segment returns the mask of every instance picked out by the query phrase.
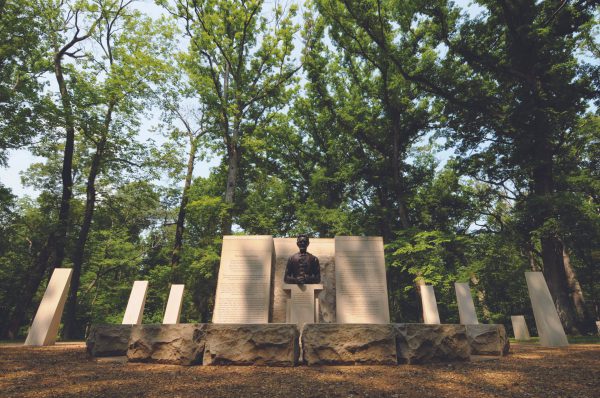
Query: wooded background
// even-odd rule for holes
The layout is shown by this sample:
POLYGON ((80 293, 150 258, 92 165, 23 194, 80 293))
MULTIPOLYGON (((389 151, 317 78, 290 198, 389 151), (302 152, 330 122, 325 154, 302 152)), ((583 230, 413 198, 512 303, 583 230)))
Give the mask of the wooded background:
POLYGON ((130 0, 0 0, 0 166, 6 166, 10 149, 26 148, 40 158, 22 175, 23 183, 40 195, 18 197, 0 181, 0 338, 23 337, 54 267, 74 268, 61 332, 64 339, 81 339, 92 323, 120 323, 134 279, 150 280, 144 323, 161 322, 170 283, 186 284, 182 322, 210 322, 223 235, 233 233, 296 236, 374 235, 384 237, 391 317, 395 322, 420 322, 418 284, 434 284, 443 323, 459 322, 453 282, 470 281, 480 322, 509 324, 510 315, 525 314, 532 320, 523 271, 542 270, 568 334, 591 334, 600 315, 600 78, 599 10, 597 1, 480 0, 468 7, 444 0, 314 0, 299 4, 253 0, 162 0, 152 4, 130 0), (195 165, 211 157, 216 165, 206 177, 199 177, 195 165))

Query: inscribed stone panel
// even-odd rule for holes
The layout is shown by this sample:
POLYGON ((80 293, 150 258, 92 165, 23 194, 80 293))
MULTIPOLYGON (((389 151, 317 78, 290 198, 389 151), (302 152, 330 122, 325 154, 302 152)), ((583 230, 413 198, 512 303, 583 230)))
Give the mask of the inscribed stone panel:
POLYGON ((224 236, 213 317, 213 323, 269 323, 269 310, 271 277, 273 250, 273 236, 224 236))
POLYGON ((383 243, 383 239, 379 237, 369 237, 335 236, 336 310, 337 323, 378 323, 382 324, 390 322, 383 243))

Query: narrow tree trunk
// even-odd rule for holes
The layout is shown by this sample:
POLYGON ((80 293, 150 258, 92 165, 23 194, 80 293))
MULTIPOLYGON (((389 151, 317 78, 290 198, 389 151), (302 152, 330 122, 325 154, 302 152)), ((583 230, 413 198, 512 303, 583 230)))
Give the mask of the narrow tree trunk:
POLYGON ((62 192, 59 211, 58 222, 49 234, 47 241, 37 257, 36 261, 31 269, 20 299, 16 305, 9 323, 8 334, 9 338, 15 338, 45 274, 52 272, 54 268, 61 266, 65 255, 65 246, 69 220, 70 206, 70 201, 72 197, 72 168, 75 134, 75 126, 70 96, 64 79, 62 67, 62 54, 58 51, 53 61, 56 80, 59 88, 65 122, 65 143, 61 176, 62 180, 62 192))
POLYGON ((225 202, 228 207, 228 212, 223 224, 223 235, 230 235, 232 231, 233 217, 233 208, 235 201, 235 193, 237 185, 237 181, 239 172, 239 165, 241 157, 240 154, 240 149, 234 141, 228 151, 228 167, 227 182, 225 196, 225 202))
POLYGON ((65 323, 64 334, 65 338, 70 339, 81 337, 77 330, 76 314, 77 310, 77 299, 81 275, 85 249, 92 223, 96 200, 96 196, 95 181, 100 171, 108 139, 110 126, 112 121, 112 114, 115 106, 114 102, 110 102, 105 117, 103 131, 99 140, 96 146, 96 150, 92 158, 86 186, 86 203, 83 220, 76 245, 74 249, 72 273, 67 304, 66 305, 65 323))
POLYGON ((189 199, 189 191, 191 184, 193 175, 195 159, 197 150, 197 146, 195 138, 190 136, 190 151, 188 155, 187 171, 180 205, 176 225, 176 229, 174 246, 171 258, 171 283, 181 283, 181 277, 179 270, 179 266, 181 251, 183 243, 184 225, 185 221, 186 209, 189 199))

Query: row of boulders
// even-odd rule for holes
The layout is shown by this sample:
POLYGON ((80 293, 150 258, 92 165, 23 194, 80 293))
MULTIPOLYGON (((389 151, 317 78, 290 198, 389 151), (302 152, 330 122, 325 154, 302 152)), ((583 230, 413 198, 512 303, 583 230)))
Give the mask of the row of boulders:
POLYGON ((87 342, 87 350, 92 357, 127 355, 129 361, 185 365, 258 365, 281 366, 338 364, 409 364, 448 361, 468 361, 472 355, 504 355, 508 353, 509 345, 503 325, 479 325, 371 324, 305 324, 301 331, 294 324, 189 324, 167 325, 97 325, 93 327, 87 342))

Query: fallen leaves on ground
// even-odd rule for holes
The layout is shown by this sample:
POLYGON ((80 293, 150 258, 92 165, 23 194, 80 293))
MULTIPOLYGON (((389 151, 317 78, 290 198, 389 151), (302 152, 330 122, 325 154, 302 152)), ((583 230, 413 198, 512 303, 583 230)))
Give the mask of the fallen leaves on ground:
POLYGON ((394 398, 431 397, 600 397, 600 345, 573 345, 567 348, 546 348, 529 344, 513 344, 510 355, 496 360, 475 361, 464 363, 387 366, 332 366, 283 368, 247 366, 187 367, 94 360, 88 357, 82 344, 69 344, 49 347, 29 347, 0 345, 0 396, 5 397, 232 397, 390 397, 394 398))

